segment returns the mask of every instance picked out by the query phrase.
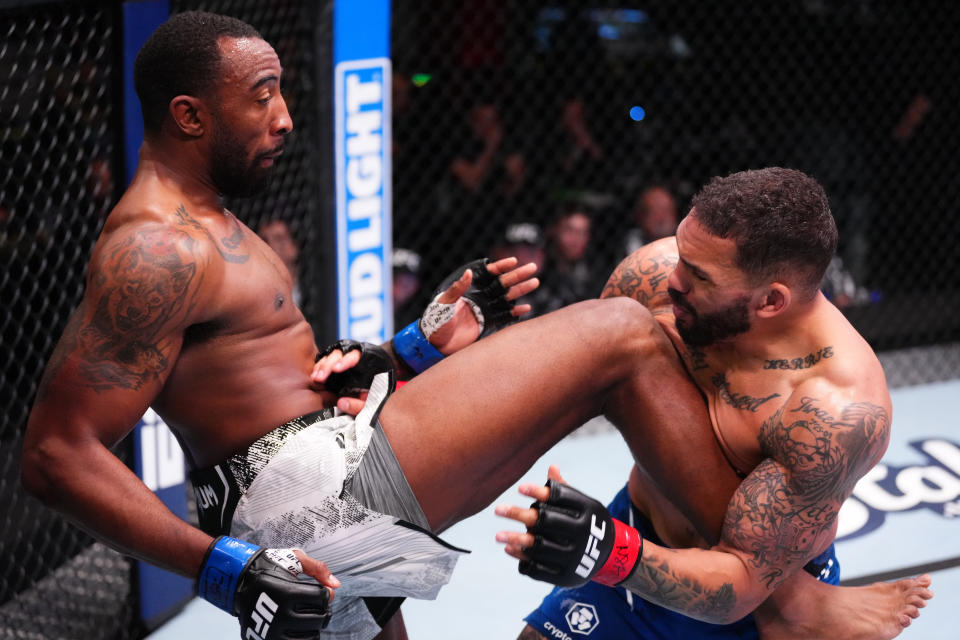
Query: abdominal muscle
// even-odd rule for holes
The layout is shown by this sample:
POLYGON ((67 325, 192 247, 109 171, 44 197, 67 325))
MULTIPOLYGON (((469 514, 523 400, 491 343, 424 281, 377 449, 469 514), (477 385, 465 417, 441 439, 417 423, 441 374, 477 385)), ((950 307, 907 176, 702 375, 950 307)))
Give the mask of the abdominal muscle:
POLYGON ((178 437, 192 466, 203 467, 218 463, 233 454, 244 449, 257 439, 282 424, 299 416, 332 406, 335 401, 333 394, 313 388, 310 379, 316 348, 308 325, 259 337, 238 335, 214 337, 184 349, 153 406, 178 437))
POLYGON ((628 489, 631 500, 636 508, 650 521, 656 533, 666 546, 674 548, 709 548, 710 546, 704 538, 697 533, 691 521, 674 506, 659 489, 653 480, 635 464, 628 480, 628 489))

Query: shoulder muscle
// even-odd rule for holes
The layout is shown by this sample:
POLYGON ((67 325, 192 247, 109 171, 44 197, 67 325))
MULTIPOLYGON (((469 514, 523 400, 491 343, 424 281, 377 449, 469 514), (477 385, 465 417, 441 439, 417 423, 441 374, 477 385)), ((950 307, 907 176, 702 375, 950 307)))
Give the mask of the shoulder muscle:
POLYGON ((600 297, 611 297, 620 296, 631 297, 652 310, 671 304, 667 292, 667 280, 677 263, 678 257, 675 239, 671 237, 656 241, 642 247, 625 258, 612 273, 600 297))

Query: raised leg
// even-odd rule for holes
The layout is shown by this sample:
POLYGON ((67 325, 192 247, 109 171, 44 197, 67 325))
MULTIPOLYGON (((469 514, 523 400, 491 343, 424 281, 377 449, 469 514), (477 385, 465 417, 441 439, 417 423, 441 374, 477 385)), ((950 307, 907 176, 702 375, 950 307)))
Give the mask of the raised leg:
POLYGON ((379 418, 406 476, 432 527, 440 531, 485 507, 530 468, 534 462, 565 435, 600 412, 611 389, 630 377, 645 347, 644 327, 653 324, 650 314, 638 304, 628 299, 586 301, 540 318, 522 322, 473 345, 439 363, 410 382, 389 399, 379 418))

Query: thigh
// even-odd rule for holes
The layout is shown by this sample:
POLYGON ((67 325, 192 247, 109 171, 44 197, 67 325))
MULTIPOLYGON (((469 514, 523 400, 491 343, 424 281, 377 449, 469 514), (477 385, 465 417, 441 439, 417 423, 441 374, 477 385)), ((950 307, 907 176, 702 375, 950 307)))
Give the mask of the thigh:
POLYGON ((635 302, 624 298, 583 302, 536 319, 521 322, 473 345, 435 365, 396 392, 386 404, 379 418, 408 480, 434 530, 440 530, 481 509, 511 485, 560 438, 600 412, 612 388, 628 379, 643 348, 644 325, 655 324, 648 311, 635 302))

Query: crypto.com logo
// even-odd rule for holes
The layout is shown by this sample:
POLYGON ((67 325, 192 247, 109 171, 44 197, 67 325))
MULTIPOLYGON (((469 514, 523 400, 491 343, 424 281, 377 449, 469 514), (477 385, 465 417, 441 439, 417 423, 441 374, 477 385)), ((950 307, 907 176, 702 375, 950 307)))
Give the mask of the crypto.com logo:
POLYGON ((576 602, 568 610, 565 616, 568 625, 571 631, 578 634, 588 635, 599 626, 599 619, 595 607, 591 604, 580 603, 576 602))

